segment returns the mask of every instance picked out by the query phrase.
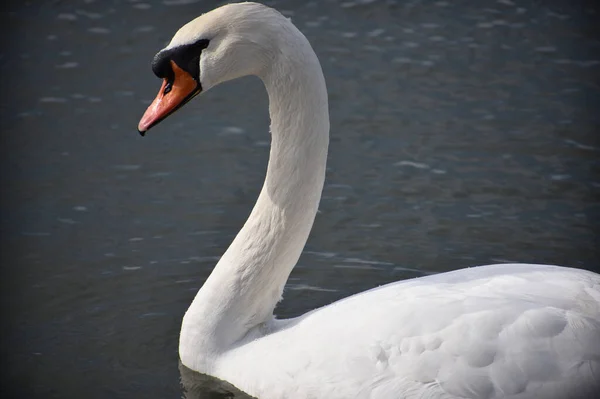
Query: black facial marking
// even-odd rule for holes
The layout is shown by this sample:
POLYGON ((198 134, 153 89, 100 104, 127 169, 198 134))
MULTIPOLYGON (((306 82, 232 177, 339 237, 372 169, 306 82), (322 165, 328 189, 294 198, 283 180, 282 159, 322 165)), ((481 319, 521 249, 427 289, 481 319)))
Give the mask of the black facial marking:
MULTIPOLYGON (((199 72, 199 60, 202 50, 209 46, 209 40, 205 39, 201 39, 193 43, 180 46, 160 51, 154 58, 152 64, 152 69, 155 75, 172 83, 174 79, 174 74, 170 62, 172 60, 182 69, 189 73, 198 83, 200 83, 199 72)), ((171 90, 168 84, 164 91, 171 90)))
POLYGON ((152 69, 154 73, 157 77, 171 81, 174 79, 174 74, 171 67, 170 62, 169 55, 167 51, 162 51, 157 53, 154 58, 152 62, 152 69))

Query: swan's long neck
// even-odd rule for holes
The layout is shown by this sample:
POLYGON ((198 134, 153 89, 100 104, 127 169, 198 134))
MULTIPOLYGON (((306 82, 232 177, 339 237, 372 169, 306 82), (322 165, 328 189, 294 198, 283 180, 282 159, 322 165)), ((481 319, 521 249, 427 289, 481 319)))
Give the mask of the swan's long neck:
POLYGON ((184 317, 180 341, 180 355, 185 364, 206 372, 211 368, 211 357, 232 347, 253 328, 271 319, 276 303, 280 300, 284 286, 304 247, 316 215, 324 182, 329 134, 328 100, 323 74, 316 56, 304 36, 296 31, 292 43, 286 43, 275 60, 261 76, 268 92, 272 140, 268 167, 264 184, 257 201, 247 221, 198 293, 184 317))

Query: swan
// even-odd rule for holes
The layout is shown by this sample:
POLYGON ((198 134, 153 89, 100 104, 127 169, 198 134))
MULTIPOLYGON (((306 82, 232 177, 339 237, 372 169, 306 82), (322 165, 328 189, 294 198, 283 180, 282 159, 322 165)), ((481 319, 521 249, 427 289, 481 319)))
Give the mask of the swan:
POLYGON ((251 214, 191 303, 182 320, 179 345, 180 362, 190 369, 225 381, 256 398, 591 398, 600 389, 600 275, 588 271, 548 265, 524 264, 501 264, 481 266, 396 282, 360 293, 291 319, 277 320, 272 312, 282 297, 284 286, 303 249, 317 212, 324 181, 329 138, 328 100, 325 80, 317 57, 305 36, 290 21, 274 9, 256 3, 228 4, 198 17, 180 28, 167 46, 155 55, 151 69, 163 81, 160 91, 139 122, 138 129, 142 135, 200 93, 231 79, 254 74, 261 79, 268 93, 271 139, 269 161, 264 184, 251 214))

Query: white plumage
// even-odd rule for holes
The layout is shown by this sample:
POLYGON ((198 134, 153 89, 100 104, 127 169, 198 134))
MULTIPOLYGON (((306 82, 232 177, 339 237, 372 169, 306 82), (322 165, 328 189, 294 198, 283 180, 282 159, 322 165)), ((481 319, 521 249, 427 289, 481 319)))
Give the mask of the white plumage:
POLYGON ((477 267, 394 283, 353 296, 294 319, 269 323, 267 329, 243 342, 223 358, 223 368, 217 373, 229 380, 241 380, 244 387, 253 386, 256 397, 397 398, 587 398, 598 388, 600 368, 600 280, 596 274, 585 271, 544 265, 506 264, 477 267), (260 383, 266 376, 271 384, 262 388, 260 383))
POLYGON ((252 2, 224 6, 197 18, 180 29, 166 49, 171 54, 202 39, 211 43, 199 55, 199 80, 204 91, 224 81, 253 73, 263 80, 269 96, 272 140, 269 164, 263 189, 249 218, 195 298, 183 320, 179 350, 182 363, 192 369, 227 381, 258 398, 590 398, 600 389, 600 275, 588 271, 545 265, 511 264, 483 266, 394 283, 352 296, 291 320, 274 320, 273 310, 308 237, 317 210, 325 175, 329 128, 327 90, 319 62, 306 38, 285 18, 274 10, 252 2))

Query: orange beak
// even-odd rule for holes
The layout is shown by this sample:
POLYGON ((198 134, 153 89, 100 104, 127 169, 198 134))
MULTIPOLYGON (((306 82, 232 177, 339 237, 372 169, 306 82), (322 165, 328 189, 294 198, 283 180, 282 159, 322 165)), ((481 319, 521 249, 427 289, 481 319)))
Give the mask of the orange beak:
POLYGON ((138 130, 143 137, 144 133, 181 107, 195 96, 201 92, 201 86, 190 74, 179 67, 175 62, 170 60, 174 76, 173 82, 165 78, 159 92, 154 100, 143 115, 138 125, 138 130))

